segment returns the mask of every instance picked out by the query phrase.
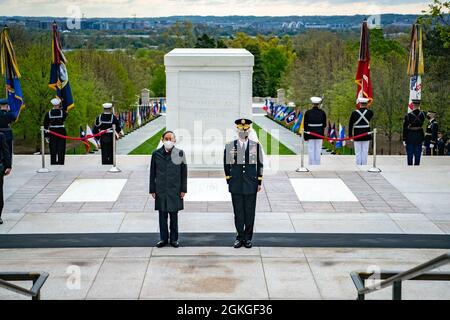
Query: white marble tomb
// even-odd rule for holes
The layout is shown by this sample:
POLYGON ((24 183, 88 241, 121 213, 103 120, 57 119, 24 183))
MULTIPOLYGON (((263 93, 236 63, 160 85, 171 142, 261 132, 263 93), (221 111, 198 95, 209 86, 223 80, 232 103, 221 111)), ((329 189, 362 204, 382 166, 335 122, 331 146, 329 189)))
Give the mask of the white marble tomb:
POLYGON ((188 163, 193 166, 206 168, 217 167, 222 165, 224 145, 235 137, 235 130, 234 121, 240 117, 252 118, 252 80, 254 57, 251 53, 244 49, 174 49, 165 56, 167 109, 167 129, 176 132, 178 145, 186 152, 188 163))

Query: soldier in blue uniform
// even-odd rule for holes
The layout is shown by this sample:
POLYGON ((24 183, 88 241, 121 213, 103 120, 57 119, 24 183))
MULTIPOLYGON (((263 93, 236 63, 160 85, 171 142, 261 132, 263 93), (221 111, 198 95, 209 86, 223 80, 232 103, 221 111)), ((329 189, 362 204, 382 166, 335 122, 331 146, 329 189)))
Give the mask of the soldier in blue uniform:
POLYGON ((438 130, 439 132, 438 125, 436 118, 435 120, 436 112, 432 111, 428 111, 427 114, 427 118, 429 122, 426 129, 425 136, 424 147, 425 145, 425 154, 429 156, 431 155, 435 155, 437 154, 437 150, 438 130))
POLYGON ((237 236, 234 244, 234 248, 239 248, 243 245, 247 248, 252 248, 253 227, 254 227, 257 193, 261 190, 263 175, 263 157, 262 148, 258 142, 249 139, 249 135, 252 121, 247 119, 239 119, 234 123, 236 124, 239 138, 227 144, 224 153, 224 169, 226 178, 232 198, 237 236))
MULTIPOLYGON (((61 108, 61 100, 57 97, 51 100, 53 107, 44 117, 44 129, 52 131, 61 135, 66 135, 67 133, 65 127, 65 121, 67 117, 67 112, 61 108)), ((55 136, 51 134, 47 133, 46 135, 49 139, 49 146, 51 158, 51 165, 64 165, 65 160, 66 144, 66 139, 55 136)))
POLYGON ((107 130, 112 128, 113 124, 115 124, 116 128, 116 133, 105 133, 99 138, 100 142, 102 158, 102 165, 113 165, 113 139, 116 138, 116 134, 117 133, 118 136, 122 130, 119 121, 112 111, 113 103, 103 103, 104 112, 96 118, 93 130, 93 134, 97 134, 103 130, 107 130))
POLYGON ((13 150, 13 132, 12 134, 11 124, 15 122, 16 120, 16 116, 9 109, 8 100, 6 99, 0 99, 0 131, 4 134, 8 147, 9 153, 12 158, 13 150))
POLYGON ((413 164, 417 166, 420 165, 420 161, 422 152, 422 146, 424 139, 424 134, 423 125, 425 121, 426 116, 420 109, 420 100, 415 99, 411 102, 413 102, 413 111, 407 113, 404 119, 403 128, 403 143, 406 148, 407 154, 407 161, 408 165, 412 166, 413 164))
POLYGON ((11 159, 11 155, 9 152, 9 147, 7 143, 5 134, 1 132, 0 133, 0 225, 4 223, 3 222, 1 218, 2 213, 4 204, 3 190, 3 186, 4 176, 10 175, 12 166, 11 159))

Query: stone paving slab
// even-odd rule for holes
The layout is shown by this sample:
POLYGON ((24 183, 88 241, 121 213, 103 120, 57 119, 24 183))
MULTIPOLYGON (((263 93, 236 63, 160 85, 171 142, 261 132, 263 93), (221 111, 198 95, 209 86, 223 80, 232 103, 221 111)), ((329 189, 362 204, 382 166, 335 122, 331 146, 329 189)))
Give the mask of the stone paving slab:
MULTIPOLYGON (((259 248, 245 249, 196 247, 175 249, 171 248, 158 249, 154 248, 40 249, 0 250, 0 271, 37 270, 49 272, 50 276, 42 290, 42 299, 206 299, 356 299, 356 291, 349 274, 353 271, 363 271, 370 267, 377 267, 383 270, 394 270, 403 271, 447 252, 445 250, 399 249, 297 248, 259 248), (73 274, 72 269, 80 273, 80 287, 70 287, 73 274)), ((450 283, 442 282, 410 282, 403 283, 403 299, 438 300, 450 300, 450 283)), ((376 293, 368 295, 367 299, 391 299, 391 289, 384 289, 376 293)), ((0 288, 0 299, 28 299, 0 288)), ((448 271, 450 267, 438 269, 448 271)))

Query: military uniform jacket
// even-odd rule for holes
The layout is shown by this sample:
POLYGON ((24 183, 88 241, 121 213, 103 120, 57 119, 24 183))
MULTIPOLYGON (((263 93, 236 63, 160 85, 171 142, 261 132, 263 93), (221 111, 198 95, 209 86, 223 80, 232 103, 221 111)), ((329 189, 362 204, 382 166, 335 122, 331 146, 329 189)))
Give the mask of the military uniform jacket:
POLYGON ((184 209, 183 199, 179 198, 181 192, 187 193, 187 167, 185 155, 183 151, 174 147, 170 153, 166 152, 165 148, 163 147, 153 152, 151 159, 149 193, 156 193, 155 206, 155 210, 166 212, 177 212, 184 209))
MULTIPOLYGON (((370 132, 370 122, 374 115, 372 110, 365 108, 361 108, 352 112, 349 122, 349 136, 351 137, 370 132)), ((361 138, 354 139, 354 141, 371 141, 373 136, 369 135, 361 138)))
POLYGON ((93 134, 97 134, 101 131, 106 130, 112 128, 113 124, 115 124, 117 133, 120 133, 122 129, 121 128, 120 123, 117 117, 112 113, 102 113, 101 115, 97 116, 97 117, 94 124, 93 130, 93 134))
POLYGON ((259 143, 248 139, 247 149, 241 148, 239 140, 236 140, 226 145, 224 153, 224 169, 230 193, 235 194, 254 194, 258 192, 258 186, 262 184, 263 172, 263 158, 262 149, 259 143))
POLYGON ((419 144, 423 143, 424 139, 424 134, 423 125, 425 121, 425 115, 422 111, 418 110, 414 110, 407 114, 404 119, 403 128, 403 141, 409 144, 419 144))
POLYGON ((3 166, 2 170, 8 169, 12 167, 12 162, 11 155, 9 152, 9 148, 7 144, 5 135, 4 134, 0 132, 0 166, 3 166))
MULTIPOLYGON (((305 112, 304 119, 304 130, 306 131, 313 132, 320 135, 324 136, 327 121, 325 112, 317 107, 313 107, 313 108, 305 112)), ((322 139, 317 137, 309 135, 305 133, 304 140, 315 139, 322 139)))
POLYGON ((55 129, 64 128, 64 123, 67 117, 67 112, 61 109, 51 109, 50 111, 46 113, 44 120, 44 127, 46 130, 50 130, 55 129))
POLYGON ((4 132, 6 140, 11 140, 12 138, 12 131, 10 127, 11 123, 13 123, 16 119, 16 118, 12 112, 3 110, 0 110, 0 132, 4 132))
POLYGON ((426 129, 425 140, 426 143, 436 145, 438 137, 438 124, 436 120, 437 119, 431 119, 426 129))

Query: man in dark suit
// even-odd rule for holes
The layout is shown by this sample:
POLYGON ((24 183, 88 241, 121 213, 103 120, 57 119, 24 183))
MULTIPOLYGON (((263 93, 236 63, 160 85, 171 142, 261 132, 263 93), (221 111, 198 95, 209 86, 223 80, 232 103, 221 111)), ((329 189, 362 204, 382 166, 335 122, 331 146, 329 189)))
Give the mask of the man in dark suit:
MULTIPOLYGON (((369 99, 360 97, 358 101, 360 105, 360 108, 352 112, 349 122, 349 136, 351 137, 360 135, 366 133, 370 132, 370 122, 374 115, 372 111, 368 107, 369 99)), ((356 165, 367 165, 368 159, 368 154, 370 142, 372 139, 372 135, 367 135, 367 136, 355 139, 354 138, 354 143, 356 159, 356 165)))
POLYGON ((424 141, 424 134, 423 125, 425 121, 425 115, 420 109, 420 105, 421 101, 416 99, 412 101, 413 103, 413 111, 406 114, 404 119, 403 126, 403 143, 406 148, 407 154, 407 161, 408 165, 412 166, 413 164, 417 166, 420 165, 420 161, 422 152, 422 145, 424 141))
POLYGON ((1 218, 2 213, 4 205, 3 188, 4 176, 6 176, 10 174, 12 169, 11 160, 11 155, 9 152, 9 147, 7 141, 7 140, 4 134, 0 132, 0 225, 3 224, 3 220, 1 218))
POLYGON ((163 134, 162 139, 163 146, 153 152, 151 159, 150 174, 150 193, 155 200, 155 210, 159 210, 160 240, 155 246, 159 248, 166 246, 170 241, 171 247, 179 248, 178 235, 178 212, 184 209, 183 199, 187 191, 187 166, 184 152, 174 146, 176 141, 175 135, 172 131, 168 131, 163 134), (168 228, 168 218, 170 215, 170 235, 168 228))
POLYGON ((249 140, 249 132, 252 121, 247 119, 239 119, 235 122, 238 132, 238 139, 226 145, 224 153, 224 169, 226 178, 232 198, 235 220, 235 225, 237 232, 237 237, 234 244, 234 248, 239 248, 243 245, 247 248, 252 248, 252 243, 253 231, 255 216, 257 193, 261 190, 263 175, 263 157, 262 148, 258 142, 249 140))

